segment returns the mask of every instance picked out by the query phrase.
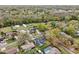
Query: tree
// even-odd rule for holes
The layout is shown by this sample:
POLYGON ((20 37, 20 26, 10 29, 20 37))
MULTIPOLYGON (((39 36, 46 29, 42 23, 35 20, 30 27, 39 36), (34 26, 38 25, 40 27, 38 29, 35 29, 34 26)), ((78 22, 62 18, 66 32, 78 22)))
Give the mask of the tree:
POLYGON ((55 28, 57 27, 56 21, 52 21, 51 24, 52 27, 55 28))
POLYGON ((73 20, 78 20, 77 16, 73 15, 72 15, 70 19, 73 20))
POLYGON ((61 21, 64 21, 65 20, 65 16, 61 16, 63 17, 60 17, 61 21))
POLYGON ((72 20, 68 22, 66 27, 64 28, 65 30, 64 31, 70 35, 74 36, 75 32, 79 29, 79 22, 76 20, 72 20))
POLYGON ((58 28, 56 28, 52 30, 52 35, 56 37, 59 37, 60 34, 59 34, 61 30, 58 28))
POLYGON ((47 30, 48 26, 47 28, 47 25, 43 24, 38 24, 37 27, 40 31, 45 32, 43 31, 47 30))
POLYGON ((74 35, 76 30, 75 29, 74 25, 70 24, 66 29, 66 33, 67 33, 73 36, 74 35))
POLYGON ((31 38, 29 35, 29 33, 28 35, 25 31, 25 33, 18 33, 18 37, 17 42, 18 40, 18 45, 21 45, 25 43, 25 40, 29 40, 30 42, 31 38))
POLYGON ((25 34, 21 33, 19 33, 18 38, 17 42, 18 40, 18 45, 22 45, 25 41, 26 37, 25 34))
POLYGON ((1 35, 3 36, 7 35, 5 33, 1 31, 1 35))
POLYGON ((66 22, 70 20, 71 18, 71 16, 65 16, 65 20, 66 22))

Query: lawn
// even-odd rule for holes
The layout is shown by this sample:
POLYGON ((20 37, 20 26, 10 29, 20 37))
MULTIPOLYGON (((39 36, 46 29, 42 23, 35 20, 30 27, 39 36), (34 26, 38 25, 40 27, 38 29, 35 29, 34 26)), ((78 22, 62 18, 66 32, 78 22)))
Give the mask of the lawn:
POLYGON ((4 33, 13 31, 11 27, 6 27, 4 28, 0 28, 0 31, 3 31, 4 33))
POLYGON ((8 44, 14 42, 15 42, 15 40, 9 39, 5 41, 8 43, 8 44))
POLYGON ((25 52, 27 54, 38 54, 37 50, 35 49, 37 48, 34 48, 30 50, 25 52))

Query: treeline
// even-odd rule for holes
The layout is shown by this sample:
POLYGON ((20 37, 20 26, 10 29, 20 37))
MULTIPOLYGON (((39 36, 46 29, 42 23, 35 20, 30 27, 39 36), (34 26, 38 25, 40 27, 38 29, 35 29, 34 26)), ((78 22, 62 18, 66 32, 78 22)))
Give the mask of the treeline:
POLYGON ((2 20, 0 20, 0 28, 5 27, 16 25, 20 25, 24 24, 33 23, 46 22, 55 20, 58 21, 64 21, 75 20, 79 20, 79 17, 72 15, 74 16, 63 16, 61 17, 55 16, 47 18, 41 17, 43 18, 19 18, 13 19, 9 18, 5 18, 2 20))
POLYGON ((17 19, 11 19, 7 18, 0 21, 0 28, 5 27, 16 25, 20 25, 24 24, 33 23, 45 22, 53 20, 53 18, 51 19, 35 19, 31 18, 27 19, 29 18, 17 19))

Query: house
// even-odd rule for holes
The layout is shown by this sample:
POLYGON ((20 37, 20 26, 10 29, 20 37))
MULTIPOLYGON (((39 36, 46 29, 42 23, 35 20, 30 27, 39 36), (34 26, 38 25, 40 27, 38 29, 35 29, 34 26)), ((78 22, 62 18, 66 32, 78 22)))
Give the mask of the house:
POLYGON ((71 39, 73 38, 71 36, 66 34, 67 33, 61 32, 60 31, 60 36, 61 34, 64 38, 71 39))
POLYGON ((15 54, 19 51, 18 48, 14 47, 9 48, 8 49, 6 48, 7 49, 3 51, 7 54, 15 54))
POLYGON ((27 27, 26 24, 23 24, 24 27, 27 27))
POLYGON ((26 31, 25 30, 21 30, 18 32, 22 33, 26 33, 26 31))
POLYGON ((7 46, 7 43, 3 41, 1 41, 0 45, 0 49, 7 46))
POLYGON ((21 27, 19 26, 21 25, 16 25, 11 28, 15 29, 21 27))
POLYGON ((54 47, 48 46, 48 47, 44 49, 44 53, 47 54, 60 54, 61 53, 58 49, 54 47))
POLYGON ((60 35, 64 38, 65 38, 65 41, 66 39, 68 46, 69 44, 72 45, 74 44, 74 38, 73 38, 69 35, 65 34, 67 33, 61 32, 60 31, 60 35))
POLYGON ((18 50, 17 51, 18 48, 11 46, 15 44, 11 43, 13 44, 8 44, 4 41, 3 40, 0 44, 0 51, 8 54, 12 54, 17 52, 18 50))
POLYGON ((0 51, 2 51, 2 52, 6 49, 7 43, 5 41, 1 41, 0 46, 0 51))
POLYGON ((27 41, 24 45, 21 46, 22 49, 26 50, 26 51, 31 49, 35 47, 34 43, 32 42, 27 41))
POLYGON ((43 37, 39 38, 34 39, 35 44, 40 45, 38 46, 42 46, 45 42, 46 39, 43 37))
POLYGON ((36 32, 36 28, 32 28, 30 31, 30 33, 35 33, 36 32))
POLYGON ((7 31, 6 36, 16 36, 18 34, 15 32, 8 32, 7 31))
POLYGON ((13 27, 17 28, 21 26, 20 25, 16 25, 13 27))
POLYGON ((76 31, 77 34, 79 34, 79 31, 76 31))
POLYGON ((40 35, 42 35, 40 31, 36 29, 36 32, 40 35))
POLYGON ((0 42, 4 40, 4 37, 0 37, 0 42))
POLYGON ((79 36, 79 31, 76 31, 75 36, 79 36))

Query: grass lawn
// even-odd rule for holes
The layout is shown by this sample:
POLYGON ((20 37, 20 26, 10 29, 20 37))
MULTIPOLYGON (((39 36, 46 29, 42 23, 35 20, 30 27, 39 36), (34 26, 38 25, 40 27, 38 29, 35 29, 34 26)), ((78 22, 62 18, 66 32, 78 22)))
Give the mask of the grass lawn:
POLYGON ((4 33, 13 31, 11 27, 6 27, 4 28, 0 28, 0 31, 3 31, 4 33))
POLYGON ((37 48, 34 48, 28 51, 26 51, 26 54, 38 54, 37 50, 35 49, 37 48))
POLYGON ((14 41, 16 40, 9 39, 5 41, 8 43, 16 42, 14 41))

